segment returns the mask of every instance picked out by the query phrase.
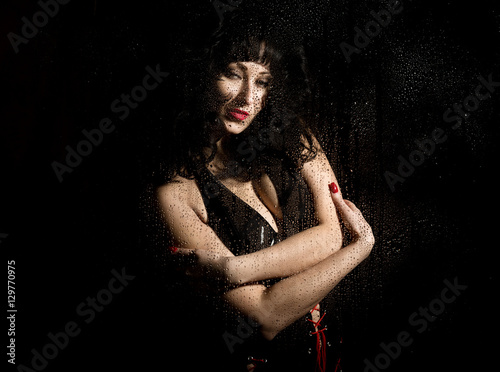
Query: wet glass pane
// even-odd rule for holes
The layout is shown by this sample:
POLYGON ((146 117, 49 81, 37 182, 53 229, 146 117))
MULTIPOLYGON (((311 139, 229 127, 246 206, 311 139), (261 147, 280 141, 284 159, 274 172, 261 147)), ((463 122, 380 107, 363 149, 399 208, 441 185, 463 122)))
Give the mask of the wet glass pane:
POLYGON ((449 2, 284 0, 280 1, 220 0, 130 3, 120 2, 43 0, 36 2, 11 2, 1 14, 3 33, 1 77, 5 94, 1 111, 3 163, 0 243, 8 255, 8 362, 18 370, 111 370, 326 371, 480 370, 492 361, 492 346, 484 340, 494 333, 494 290, 498 274, 494 267, 496 242, 498 109, 500 100, 500 10, 497 4, 482 2, 464 5, 449 2))

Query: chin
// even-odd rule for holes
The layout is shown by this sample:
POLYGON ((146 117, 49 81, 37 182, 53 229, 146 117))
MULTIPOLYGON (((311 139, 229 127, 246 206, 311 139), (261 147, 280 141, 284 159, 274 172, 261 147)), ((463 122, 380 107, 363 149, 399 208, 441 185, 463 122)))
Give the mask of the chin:
POLYGON ((252 120, 248 118, 243 121, 234 121, 225 119, 223 120, 227 134, 236 135, 240 134, 242 132, 250 126, 252 120))

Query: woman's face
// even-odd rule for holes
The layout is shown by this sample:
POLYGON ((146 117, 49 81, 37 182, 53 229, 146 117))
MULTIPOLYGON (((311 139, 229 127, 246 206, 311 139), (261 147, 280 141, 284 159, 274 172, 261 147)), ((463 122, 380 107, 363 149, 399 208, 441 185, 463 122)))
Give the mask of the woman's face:
POLYGON ((249 126, 256 116, 264 106, 272 78, 268 67, 255 62, 234 62, 229 64, 226 71, 219 76, 216 82, 216 92, 218 96, 217 102, 219 102, 217 111, 224 124, 226 132, 230 134, 239 134, 249 126))

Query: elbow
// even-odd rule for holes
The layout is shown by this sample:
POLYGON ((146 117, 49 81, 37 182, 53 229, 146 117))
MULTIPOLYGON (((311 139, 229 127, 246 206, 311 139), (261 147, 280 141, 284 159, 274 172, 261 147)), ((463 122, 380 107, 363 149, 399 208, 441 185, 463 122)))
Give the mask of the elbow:
POLYGON ((267 340, 267 341, 271 341, 276 337, 280 330, 270 329, 266 329, 262 327, 260 331, 263 338, 267 340))
POLYGON ((260 326, 259 330, 263 338, 269 341, 273 340, 283 328, 279 327, 278 319, 269 312, 262 310, 260 315, 256 317, 257 322, 260 326))
POLYGON ((370 254, 375 244, 375 238, 371 230, 368 233, 361 237, 358 241, 360 244, 362 250, 363 260, 367 258, 370 254))
POLYGON ((368 229, 370 230, 368 230, 363 238, 363 240, 364 240, 368 250, 369 251, 368 254, 370 253, 372 249, 375 244, 375 238, 371 228, 368 229))
POLYGON ((276 303, 276 299, 273 297, 268 288, 263 292, 258 312, 255 314, 255 318, 260 327, 260 333, 266 340, 271 341, 283 330, 291 323, 290 319, 282 313, 276 303))
POLYGON ((269 316, 264 319, 263 319, 259 322, 261 326, 260 328, 260 332, 263 338, 269 341, 272 341, 285 327, 280 326, 280 322, 279 321, 276 317, 272 316, 269 316))

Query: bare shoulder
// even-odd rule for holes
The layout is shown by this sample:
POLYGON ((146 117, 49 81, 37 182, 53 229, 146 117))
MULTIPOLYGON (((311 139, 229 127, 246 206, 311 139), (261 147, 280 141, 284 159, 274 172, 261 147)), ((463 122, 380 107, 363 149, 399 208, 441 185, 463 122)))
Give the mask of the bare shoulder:
POLYGON ((174 209, 180 211, 188 209, 192 209, 205 224, 208 218, 201 194, 197 183, 194 179, 190 179, 179 176, 176 176, 173 180, 157 188, 156 193, 156 197, 161 207, 164 212, 170 211, 174 209))
POLYGON ((174 179, 167 183, 158 187, 156 191, 156 194, 160 202, 165 201, 169 201, 172 199, 180 199, 184 201, 188 200, 194 192, 197 187, 195 180, 185 178, 177 175, 174 179))

